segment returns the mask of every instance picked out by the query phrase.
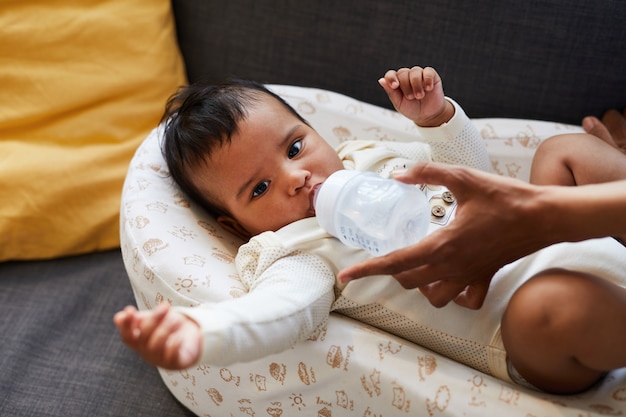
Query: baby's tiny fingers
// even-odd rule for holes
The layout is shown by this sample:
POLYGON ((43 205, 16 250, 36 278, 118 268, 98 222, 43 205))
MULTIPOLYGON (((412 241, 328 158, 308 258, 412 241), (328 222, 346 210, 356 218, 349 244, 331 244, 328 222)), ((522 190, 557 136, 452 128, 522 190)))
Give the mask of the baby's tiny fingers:
POLYGON ((386 82, 388 87, 391 89, 396 89, 398 88, 400 84, 398 79, 398 75, 397 71, 393 70, 388 70, 385 74, 383 78, 386 82))

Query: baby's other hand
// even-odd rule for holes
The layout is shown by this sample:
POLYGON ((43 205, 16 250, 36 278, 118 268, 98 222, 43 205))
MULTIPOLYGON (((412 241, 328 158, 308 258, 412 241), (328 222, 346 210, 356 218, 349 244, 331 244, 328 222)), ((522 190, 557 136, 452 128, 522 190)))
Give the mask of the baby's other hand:
POLYGON ((422 127, 436 127, 450 120, 454 113, 454 106, 445 99, 441 78, 435 69, 431 67, 422 68, 418 66, 410 68, 401 68, 397 70, 390 70, 386 72, 384 77, 379 79, 379 83, 387 93, 391 102, 396 110, 422 127))
POLYGON ((163 368, 173 370, 185 369, 197 362, 200 357, 202 349, 202 336, 198 324, 193 320, 181 313, 170 309, 169 304, 163 303, 153 310, 139 311, 131 305, 114 315, 114 322, 120 332, 121 337, 124 343, 137 352, 150 364, 163 368))

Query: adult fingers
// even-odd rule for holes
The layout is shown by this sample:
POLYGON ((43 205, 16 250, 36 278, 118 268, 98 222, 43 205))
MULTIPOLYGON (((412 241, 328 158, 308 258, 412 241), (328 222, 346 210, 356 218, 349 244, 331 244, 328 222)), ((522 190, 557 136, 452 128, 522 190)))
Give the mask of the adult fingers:
POLYGON ((405 183, 416 184, 433 184, 445 186, 454 193, 457 200, 462 199, 465 194, 465 190, 473 184, 480 183, 480 177, 487 174, 465 167, 442 163, 432 162, 426 162, 417 164, 408 170, 394 172, 394 179, 405 183))
POLYGON ((393 275, 411 267, 417 260, 411 255, 403 255, 399 252, 407 251, 409 248, 402 249, 380 257, 370 258, 347 267, 340 271, 337 276, 340 282, 344 283, 367 276, 380 275, 393 275), (411 263, 407 266, 407 259, 411 263))
POLYGON ((339 272, 338 279, 344 283, 367 276, 378 275, 392 275, 405 289, 415 288, 441 279, 439 268, 433 268, 433 265, 441 264, 440 260, 447 255, 443 242, 447 239, 442 234, 447 233, 444 227, 425 237, 416 244, 400 249, 383 256, 364 260, 345 268, 339 272))
POLYGON ((432 305, 438 308, 443 307, 453 300, 466 289, 466 284, 460 282, 446 281, 435 281, 434 283, 419 287, 420 292, 427 298, 432 305))
POLYGON ((478 280, 468 286, 453 299, 455 303, 463 307, 471 309, 480 309, 482 306, 488 292, 491 279, 487 279, 485 280, 478 280))

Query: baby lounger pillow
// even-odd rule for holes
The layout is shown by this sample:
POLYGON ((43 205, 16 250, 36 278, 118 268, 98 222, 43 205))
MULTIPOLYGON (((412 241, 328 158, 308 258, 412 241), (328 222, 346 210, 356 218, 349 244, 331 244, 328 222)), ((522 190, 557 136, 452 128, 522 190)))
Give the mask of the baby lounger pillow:
MULTIPOLYGON (((561 398, 554 404, 550 397, 514 386, 462 365, 398 337, 332 312, 326 327, 315 339, 299 343, 287 351, 247 363, 238 363, 224 367, 205 364, 182 371, 160 370, 163 381, 180 402, 200 416, 313 416, 474 415, 512 416, 545 415, 547 410, 574 408, 590 410, 585 397, 561 398)), ((170 178, 160 147, 163 133, 161 125, 153 131, 138 149, 130 165, 123 190, 121 212, 121 238, 124 261, 139 309, 150 309, 164 301, 177 306, 189 306, 246 296, 234 266, 234 256, 242 241, 220 228, 214 220, 184 196, 170 178)), ((377 107, 329 91, 287 86, 269 86, 283 97, 333 145, 351 139, 415 140, 415 126, 395 112, 377 107)), ((556 133, 576 131, 576 127, 535 121, 483 119, 474 121, 485 138, 496 172, 527 180, 532 153, 542 139, 556 133)), ((599 398, 589 394, 594 403, 617 410, 626 394, 626 386, 621 377, 621 397, 606 395, 599 398)))

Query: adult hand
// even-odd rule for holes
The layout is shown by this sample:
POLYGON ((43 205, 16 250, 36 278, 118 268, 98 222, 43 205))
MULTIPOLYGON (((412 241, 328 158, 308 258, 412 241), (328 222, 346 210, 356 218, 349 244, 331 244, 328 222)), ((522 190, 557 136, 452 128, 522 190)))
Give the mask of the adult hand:
POLYGON ((541 189, 521 181, 503 177, 460 166, 435 163, 423 163, 394 178, 404 182, 415 183, 444 184, 453 192, 458 203, 455 219, 448 225, 429 235, 416 244, 381 257, 369 259, 342 270, 337 277, 344 282, 370 275, 392 274, 404 288, 419 288, 434 306, 441 307, 453 300, 458 304, 470 308, 476 309, 481 307, 493 276, 500 267, 551 243, 549 233, 528 233, 528 231, 547 226, 536 224, 538 218, 547 217, 535 214, 541 208, 536 202, 541 189))

